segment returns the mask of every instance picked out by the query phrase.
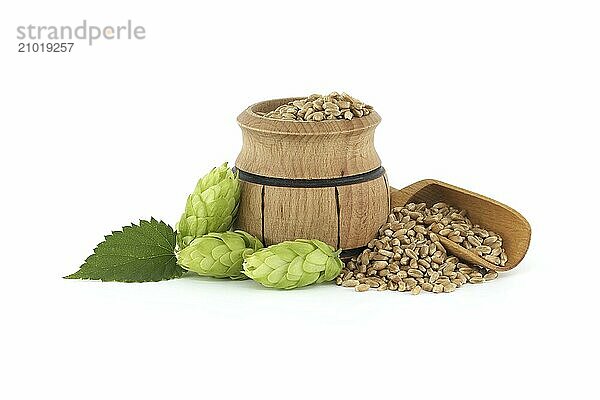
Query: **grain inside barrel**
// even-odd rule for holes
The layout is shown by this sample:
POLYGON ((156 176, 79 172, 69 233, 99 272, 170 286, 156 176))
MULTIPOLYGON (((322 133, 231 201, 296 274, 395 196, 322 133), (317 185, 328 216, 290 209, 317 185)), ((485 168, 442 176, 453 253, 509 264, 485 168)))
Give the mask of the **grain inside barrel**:
POLYGON ((241 113, 237 119, 243 133, 243 147, 236 161, 236 168, 242 181, 242 192, 236 228, 244 230, 258 237, 267 245, 300 238, 319 239, 337 248, 348 250, 363 247, 374 237, 389 213, 389 188, 386 175, 375 149, 373 140, 376 127, 382 118, 375 112, 363 117, 350 120, 331 120, 316 122, 267 119, 263 114, 297 98, 271 100, 255 104, 241 113))

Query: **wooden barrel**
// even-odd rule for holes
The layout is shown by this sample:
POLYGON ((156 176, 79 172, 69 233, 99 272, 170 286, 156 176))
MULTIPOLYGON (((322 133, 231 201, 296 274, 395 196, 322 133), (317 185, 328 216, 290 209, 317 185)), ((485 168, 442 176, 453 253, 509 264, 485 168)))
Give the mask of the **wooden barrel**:
POLYGON ((266 101, 254 104, 240 114, 237 119, 243 133, 243 147, 236 161, 236 169, 242 182, 242 191, 236 228, 244 230, 258 237, 267 245, 298 238, 319 239, 337 248, 350 251, 363 247, 376 236, 379 228, 386 220, 390 208, 389 197, 389 187, 386 175, 374 147, 374 131, 382 118, 375 112, 363 117, 350 120, 331 120, 316 122, 274 120, 261 115, 297 98, 286 98, 266 101))

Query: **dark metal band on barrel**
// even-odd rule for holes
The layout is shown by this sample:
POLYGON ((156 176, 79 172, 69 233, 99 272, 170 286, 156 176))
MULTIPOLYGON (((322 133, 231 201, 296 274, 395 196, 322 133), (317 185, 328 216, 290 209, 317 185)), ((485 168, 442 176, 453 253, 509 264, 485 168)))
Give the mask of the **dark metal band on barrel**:
POLYGON ((243 171, 236 167, 233 170, 238 173, 241 180, 252 183, 262 185, 280 187, 303 188, 317 188, 342 186, 362 183, 377 179, 385 174, 385 169, 380 166, 379 168, 360 174, 341 177, 337 178, 317 179, 295 179, 270 177, 258 175, 243 171))
MULTIPOLYGON (((263 244, 265 241, 265 186, 279 187, 302 188, 324 188, 329 187, 334 188, 337 218, 337 239, 336 248, 340 248, 341 236, 341 221, 340 216, 341 212, 338 186, 342 186, 362 183, 374 180, 383 176, 389 199, 389 190, 385 176, 385 169, 380 166, 379 168, 360 174, 336 178, 322 179, 293 179, 269 177, 253 174, 234 167, 233 171, 238 174, 239 178, 243 181, 263 186, 261 189, 261 237, 263 244)), ((341 258, 348 258, 359 254, 363 248, 355 248, 342 251, 341 258)))

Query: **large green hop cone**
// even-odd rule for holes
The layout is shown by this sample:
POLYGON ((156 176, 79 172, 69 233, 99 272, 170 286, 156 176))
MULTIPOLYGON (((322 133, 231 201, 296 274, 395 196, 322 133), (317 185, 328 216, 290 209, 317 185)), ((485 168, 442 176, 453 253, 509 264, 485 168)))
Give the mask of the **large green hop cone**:
POLYGON ((267 287, 283 289, 292 289, 335 279, 339 274, 342 268, 342 262, 339 257, 340 250, 336 251, 330 246, 318 240, 310 240, 299 239, 270 246, 258 251, 247 257, 244 262, 244 274, 267 287))
POLYGON ((179 265, 188 270, 198 273, 199 275, 220 278, 244 279, 246 278, 241 271, 244 258, 263 247, 260 241, 248 233, 241 231, 233 232, 211 233, 193 240, 188 246, 181 250, 176 254, 179 265))
POLYGON ((241 184, 236 174, 225 163, 219 167, 214 168, 211 172, 199 180, 194 191, 187 199, 185 210, 177 226, 177 242, 180 250, 186 247, 195 239, 211 232, 223 232, 230 229, 237 213, 241 189, 241 184))

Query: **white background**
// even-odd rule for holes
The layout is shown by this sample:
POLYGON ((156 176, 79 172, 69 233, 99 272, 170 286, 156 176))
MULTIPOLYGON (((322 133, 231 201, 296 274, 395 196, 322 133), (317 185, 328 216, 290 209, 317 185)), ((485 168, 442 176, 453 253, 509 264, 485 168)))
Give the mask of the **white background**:
POLYGON ((598 262, 597 229, 598 135, 600 131, 600 12, 595 1, 414 1, 393 2, 359 1, 245 2, 51 1, 4 1, 0 7, 1 263, 0 397, 7 399, 44 398, 320 398, 324 397, 485 398, 547 397, 590 398, 597 395, 598 329, 598 262), (232 282, 191 277, 162 283, 128 284, 74 281, 60 278, 76 270, 106 233, 141 218, 157 217, 174 225, 197 179, 215 165, 235 159, 242 143, 235 117, 256 100, 344 90, 373 105, 383 117, 375 143, 393 185, 400 188, 422 178, 435 178, 490 196, 519 210, 532 223, 533 235, 530 251, 518 268, 485 285, 466 285, 450 295, 411 295, 388 292, 360 293, 328 285, 287 292, 264 289, 252 281, 232 282), (17 25, 78 25, 85 18, 94 25, 118 25, 131 21, 146 28, 147 38, 141 41, 97 41, 92 47, 78 41, 70 54, 17 54, 17 25))

